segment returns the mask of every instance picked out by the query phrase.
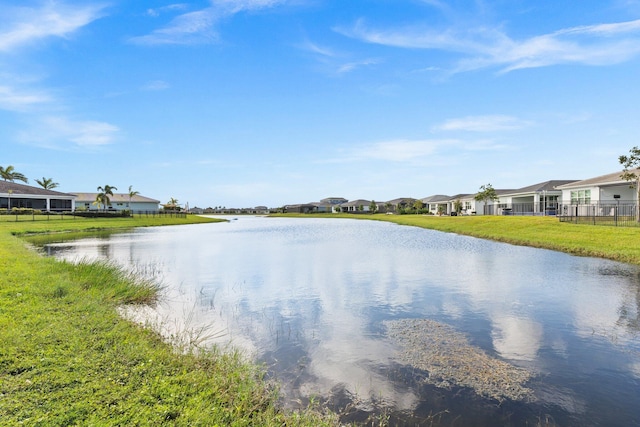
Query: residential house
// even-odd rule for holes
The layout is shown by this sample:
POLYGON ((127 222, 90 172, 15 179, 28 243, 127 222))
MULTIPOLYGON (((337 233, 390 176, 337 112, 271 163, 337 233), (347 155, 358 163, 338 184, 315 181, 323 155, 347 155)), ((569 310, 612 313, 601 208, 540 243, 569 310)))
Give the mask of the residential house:
POLYGON ((483 213, 483 203, 475 200, 475 194, 462 193, 450 197, 446 202, 447 203, 446 208, 442 213, 446 214, 450 214, 452 212, 457 212, 464 215, 470 215, 475 214, 478 212, 483 213), (458 211, 457 206, 458 202, 460 205, 460 210, 458 211))
MULTIPOLYGON (((621 176, 623 172, 621 171, 584 180, 576 181, 557 186, 556 189, 562 192, 561 215, 613 215, 615 210, 613 206, 626 205, 634 205, 637 201, 636 190, 632 186, 633 182, 625 181, 621 176)), ((640 175, 640 168, 632 171, 640 175)))
POLYGON ((420 199, 424 204, 425 208, 431 213, 435 215, 441 213, 448 214, 448 203, 451 197, 446 195, 434 195, 420 199))
POLYGON ((371 200, 359 199, 351 201, 339 205, 341 212, 349 212, 353 213, 358 212, 370 212, 371 208, 371 200))
POLYGON ((289 213, 312 213, 317 211, 317 207, 316 205, 312 203, 307 203, 309 204, 297 204, 285 205, 284 208, 284 212, 289 213))
POLYGON ((417 199, 411 198, 398 198, 396 199, 390 200, 384 203, 385 206, 388 207, 387 210, 389 212, 398 212, 407 208, 412 208, 417 199))
POLYGON ((75 208, 75 203, 76 197, 72 194, 64 193, 12 182, 8 181, 0 181, 0 209, 28 208, 51 212, 73 211, 75 208))
POLYGON ((128 193, 116 193, 108 196, 111 204, 107 206, 99 206, 95 203, 98 193, 73 193, 76 197, 76 207, 88 210, 94 210, 103 209, 120 211, 125 210, 129 210, 133 212, 155 212, 159 211, 159 207, 160 201, 138 194, 130 197, 128 193))
POLYGON ((570 184, 576 182, 576 180, 551 180, 544 182, 532 185, 515 190, 502 190, 499 194, 499 199, 497 203, 497 214, 532 215, 556 215, 557 209, 559 204, 563 199, 562 191, 556 187, 570 184))

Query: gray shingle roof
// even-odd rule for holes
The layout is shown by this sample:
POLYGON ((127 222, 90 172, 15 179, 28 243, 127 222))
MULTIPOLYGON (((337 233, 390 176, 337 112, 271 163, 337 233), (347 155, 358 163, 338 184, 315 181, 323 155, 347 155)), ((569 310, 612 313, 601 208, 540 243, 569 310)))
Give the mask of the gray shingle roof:
POLYGON ((544 182, 540 183, 514 190, 507 190, 510 192, 502 194, 515 194, 530 193, 548 191, 556 190, 556 187, 565 185, 570 184, 576 182, 576 180, 551 180, 544 182))
POLYGON ((0 181, 0 193, 7 194, 10 190, 14 196, 23 195, 35 196, 39 195, 46 196, 55 196, 68 198, 72 198, 74 196, 72 194, 66 193, 50 190, 46 190, 42 188, 36 187, 31 186, 8 181, 0 181))
MULTIPOLYGON (((564 185, 560 185, 555 188, 559 189, 567 189, 580 187, 593 186, 614 185, 628 183, 621 178, 622 171, 617 172, 608 174, 584 180, 579 181, 575 181, 564 185)), ((631 172, 635 172, 636 174, 640 174, 640 169, 636 169, 631 172)))

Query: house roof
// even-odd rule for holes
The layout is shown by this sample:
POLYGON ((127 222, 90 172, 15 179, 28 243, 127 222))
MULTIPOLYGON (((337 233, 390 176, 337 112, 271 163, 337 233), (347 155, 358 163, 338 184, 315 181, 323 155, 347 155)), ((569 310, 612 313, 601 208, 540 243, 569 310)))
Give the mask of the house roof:
MULTIPOLYGON (((154 199, 139 195, 132 196, 129 200, 129 193, 115 193, 111 196, 110 194, 109 197, 111 203, 127 203, 130 201, 133 203, 160 203, 160 201, 154 199)), ((85 202, 94 202, 98 193, 71 193, 77 197, 76 202, 80 203, 85 202)))
POLYGON ((424 203, 433 203, 447 201, 451 199, 451 197, 446 195, 434 195, 420 199, 424 203))
POLYGON ((358 199, 356 200, 355 200, 340 204, 341 207, 358 206, 362 205, 367 206, 369 206, 371 202, 370 200, 358 199))
POLYGON ((552 191, 557 189, 557 187, 569 184, 576 182, 576 180, 552 180, 544 182, 535 184, 529 186, 514 190, 506 190, 509 192, 501 193, 504 195, 509 194, 513 194, 534 193, 548 191, 552 191))
MULTIPOLYGON (((629 182, 622 179, 620 175, 624 172, 622 171, 612 173, 580 181, 576 181, 566 184, 557 186, 556 189, 568 189, 581 187, 596 186, 607 186, 625 184, 629 182)), ((630 171, 640 175, 640 169, 635 169, 630 171)))
POLYGON ((75 196, 72 194, 59 192, 51 190, 46 190, 42 188, 17 183, 9 181, 0 181, 0 193, 7 194, 11 191, 13 195, 46 196, 55 196, 68 198, 72 198, 75 196))
POLYGON ((454 201, 458 199, 474 198, 475 194, 462 193, 452 196, 451 196, 446 200, 449 201, 454 201))
POLYGON ((398 198, 396 199, 390 200, 386 202, 394 205, 396 204, 400 204, 404 203, 407 204, 411 204, 415 202, 417 200, 413 198, 398 198))

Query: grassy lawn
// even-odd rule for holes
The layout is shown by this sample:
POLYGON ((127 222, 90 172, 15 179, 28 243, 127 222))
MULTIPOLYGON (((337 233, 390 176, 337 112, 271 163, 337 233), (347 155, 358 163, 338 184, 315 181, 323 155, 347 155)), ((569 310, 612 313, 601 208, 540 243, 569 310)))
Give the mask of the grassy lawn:
POLYGON ((110 265, 100 264, 74 265, 43 257, 29 248, 17 235, 41 232, 72 232, 143 226, 170 225, 210 221, 200 217, 178 218, 80 219, 20 221, 0 219, 0 425, 57 426, 84 425, 125 426, 196 425, 209 426, 301 426, 334 425, 335 421, 311 412, 299 413, 285 412, 277 405, 277 393, 264 381, 262 369, 249 363, 239 354, 221 354, 213 350, 206 353, 196 350, 181 355, 151 331, 124 320, 117 313, 116 308, 123 303, 147 303, 157 295, 153 283, 145 283, 110 265))
POLYGON ((582 256, 598 257, 640 265, 640 227, 631 227, 596 226, 583 224, 562 223, 554 217, 514 216, 462 216, 454 217, 444 216, 364 214, 321 214, 305 215, 285 214, 289 216, 337 218, 335 217, 387 221, 399 224, 461 234, 508 243, 555 250, 582 256))

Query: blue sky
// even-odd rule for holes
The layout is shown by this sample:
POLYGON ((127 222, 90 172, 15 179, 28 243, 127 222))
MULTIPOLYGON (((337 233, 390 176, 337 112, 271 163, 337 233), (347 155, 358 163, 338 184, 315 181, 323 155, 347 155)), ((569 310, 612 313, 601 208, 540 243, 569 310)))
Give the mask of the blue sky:
POLYGON ((173 197, 192 206, 252 207, 316 201, 329 196, 384 201, 396 198, 477 192, 481 185, 490 183, 496 188, 517 188, 553 179, 584 179, 620 170, 617 157, 640 143, 640 0, 583 0, 575 3, 546 0, 325 0, 73 1, 0 0, 0 166, 12 165, 35 185, 35 178, 54 178, 61 191, 89 192, 108 183, 124 193, 129 187, 165 202, 173 197))

